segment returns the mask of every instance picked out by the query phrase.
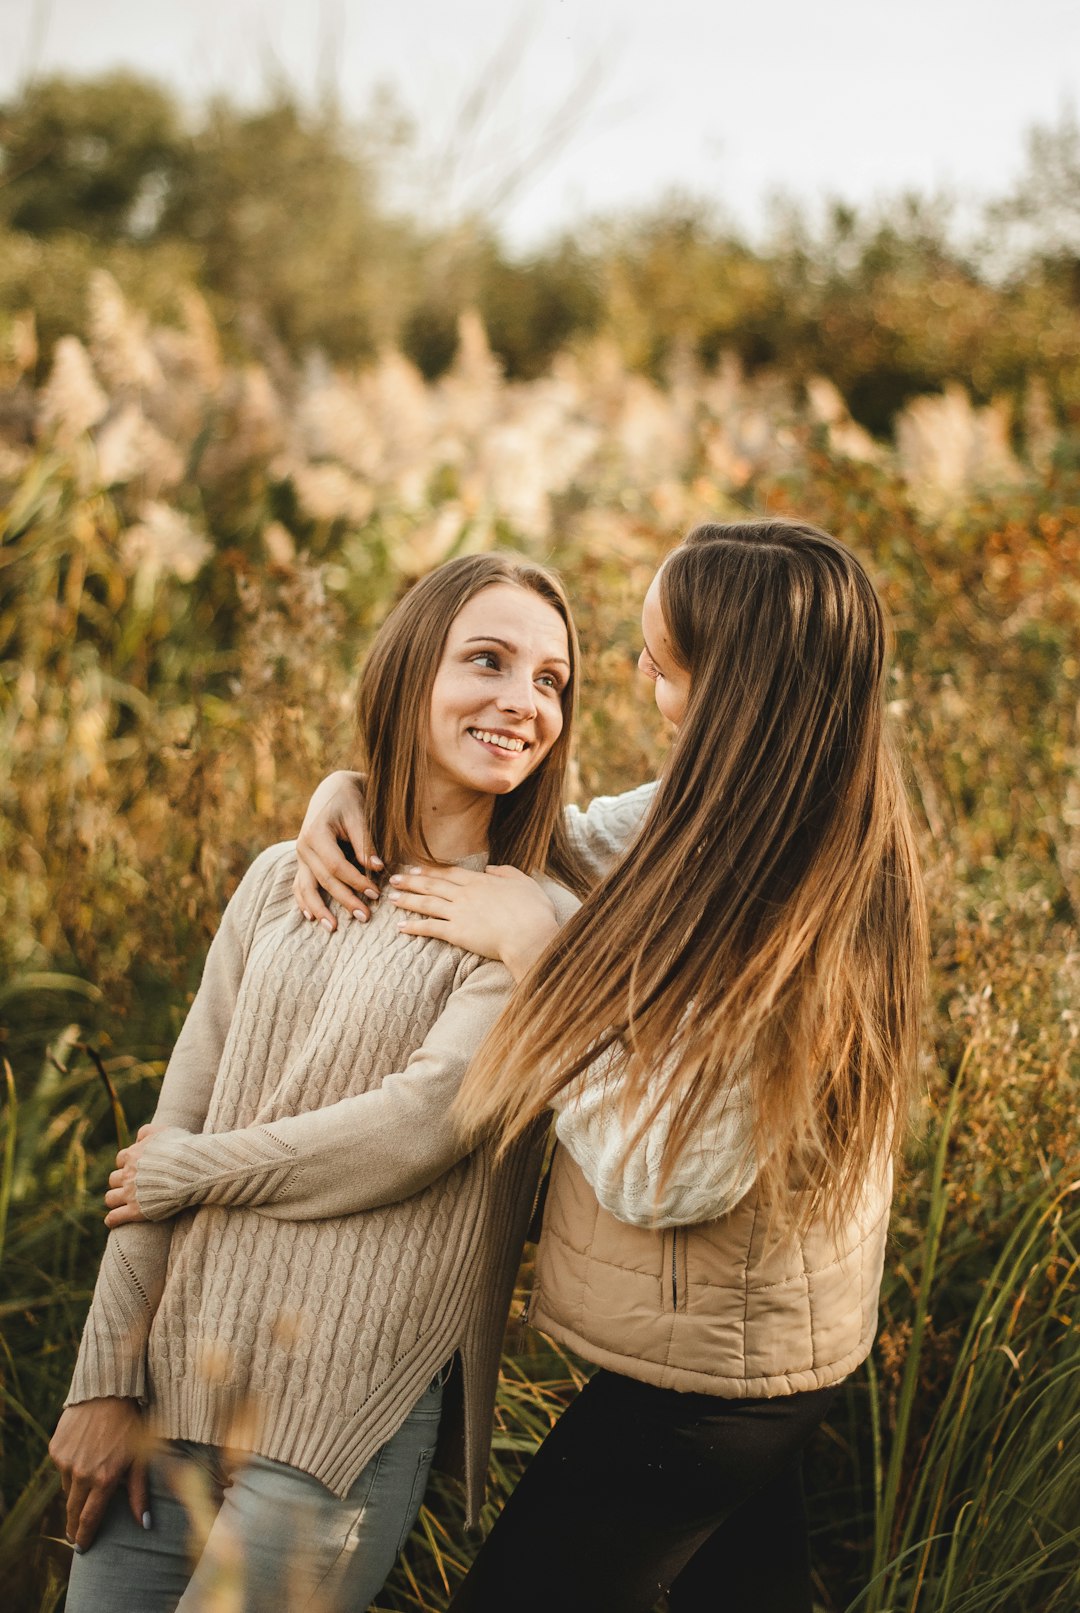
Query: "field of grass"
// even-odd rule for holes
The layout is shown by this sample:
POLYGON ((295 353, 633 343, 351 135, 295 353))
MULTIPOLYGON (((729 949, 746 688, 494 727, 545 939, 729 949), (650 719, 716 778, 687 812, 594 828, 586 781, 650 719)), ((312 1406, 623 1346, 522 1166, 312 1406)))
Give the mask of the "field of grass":
MULTIPOLYGON (((580 798, 647 778, 663 756, 661 724, 635 685, 638 606, 659 556, 695 520, 786 510, 818 522, 856 547, 879 582, 896 630, 896 668, 890 703, 921 825, 933 920, 933 1001, 920 1103, 889 1245, 880 1339, 812 1453, 812 1511, 819 1604, 832 1613, 1065 1613, 1080 1604, 1080 944, 1080 482, 1076 444, 1040 416, 1021 429, 957 391, 908 405, 891 447, 867 438, 826 383, 795 386, 776 373, 682 364, 664 387, 631 373, 603 342, 576 349, 530 382, 506 383, 475 319, 463 320, 455 366, 429 384, 395 351, 356 374, 278 362, 230 367, 207 309, 190 293, 169 327, 154 327, 101 275, 92 288, 88 342, 62 340, 38 386, 27 332, 9 331, 0 388, 0 476, 0 1041, 7 1092, 0 1143, 0 1578, 11 1606, 45 1613, 59 1605, 68 1558, 46 1445, 65 1389, 103 1237, 100 1196, 115 1146, 151 1113, 161 1073, 225 899, 255 851, 294 830, 313 781, 349 758, 352 675, 375 626, 409 579, 453 552, 500 543, 563 567, 583 631, 588 675, 578 754, 580 798)), ((579 1380, 578 1366, 511 1331, 501 1389, 492 1507, 579 1380)), ((382 1608, 440 1609, 469 1552, 453 1487, 436 1486, 382 1608)))

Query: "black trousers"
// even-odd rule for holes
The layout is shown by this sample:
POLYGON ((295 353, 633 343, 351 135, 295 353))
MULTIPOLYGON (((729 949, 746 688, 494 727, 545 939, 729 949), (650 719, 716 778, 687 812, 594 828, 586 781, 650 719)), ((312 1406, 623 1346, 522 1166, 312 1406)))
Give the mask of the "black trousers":
POLYGON ((667 1589, 671 1613, 811 1613, 811 1584, 801 1472, 801 1450, 835 1398, 835 1387, 758 1400, 735 1400, 658 1388, 603 1370, 593 1377, 540 1447, 484 1544, 468 1577, 449 1606, 453 1613, 648 1613, 667 1589))

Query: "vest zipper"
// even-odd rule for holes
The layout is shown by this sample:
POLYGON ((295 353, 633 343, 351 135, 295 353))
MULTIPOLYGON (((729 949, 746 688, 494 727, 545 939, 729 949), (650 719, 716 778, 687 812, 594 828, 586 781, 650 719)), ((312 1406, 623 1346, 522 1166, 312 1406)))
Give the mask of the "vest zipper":
POLYGON ((672 1232, 671 1288, 672 1294, 672 1309, 678 1311, 678 1284, 677 1261, 677 1249, 678 1227, 673 1227, 672 1232))
POLYGON ((532 1293, 526 1295, 516 1322, 516 1349, 519 1354, 524 1350, 526 1339, 526 1329, 530 1312, 532 1293))

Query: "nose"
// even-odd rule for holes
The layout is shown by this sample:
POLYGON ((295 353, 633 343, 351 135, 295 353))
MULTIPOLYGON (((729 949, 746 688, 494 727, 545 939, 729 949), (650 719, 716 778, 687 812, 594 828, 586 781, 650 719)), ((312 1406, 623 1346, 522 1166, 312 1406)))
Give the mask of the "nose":
POLYGON ((639 671, 644 675, 648 677, 652 676, 651 666, 646 649, 644 647, 637 658, 637 666, 639 671))
POLYGON ((536 695, 531 676, 525 672, 509 678, 497 697, 496 702, 500 710, 524 718, 530 719, 536 716, 536 695))

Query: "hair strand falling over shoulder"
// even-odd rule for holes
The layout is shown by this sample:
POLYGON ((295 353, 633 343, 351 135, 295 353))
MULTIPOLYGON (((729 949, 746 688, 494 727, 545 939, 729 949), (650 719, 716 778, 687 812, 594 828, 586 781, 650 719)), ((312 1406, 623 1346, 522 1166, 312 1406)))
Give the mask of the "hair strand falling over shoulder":
POLYGON ((911 815, 883 718, 887 633, 878 597, 862 565, 842 543, 808 524, 777 521, 697 527, 663 563, 659 596, 672 646, 691 679, 688 705, 650 813, 629 851, 543 956, 479 1053, 458 1097, 465 1123, 513 1138, 608 1047, 620 1046, 625 1112, 643 1116, 637 1136, 668 1102, 673 1107, 665 1169, 740 1071, 749 1069, 754 1101, 757 1190, 776 1225, 805 1225, 818 1213, 836 1226, 853 1211, 867 1176, 901 1144, 916 1065, 926 948, 926 920, 911 815))

